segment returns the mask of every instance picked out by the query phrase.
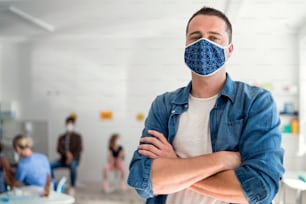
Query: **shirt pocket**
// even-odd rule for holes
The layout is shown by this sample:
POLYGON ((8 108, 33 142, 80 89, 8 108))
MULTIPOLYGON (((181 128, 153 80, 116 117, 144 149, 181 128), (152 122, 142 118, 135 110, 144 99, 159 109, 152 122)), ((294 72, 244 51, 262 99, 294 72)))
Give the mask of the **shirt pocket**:
POLYGON ((238 119, 240 120, 231 120, 224 123, 223 124, 219 130, 218 132, 218 136, 217 143, 222 150, 233 151, 239 151, 239 145, 240 137, 242 133, 243 129, 243 119, 238 119))

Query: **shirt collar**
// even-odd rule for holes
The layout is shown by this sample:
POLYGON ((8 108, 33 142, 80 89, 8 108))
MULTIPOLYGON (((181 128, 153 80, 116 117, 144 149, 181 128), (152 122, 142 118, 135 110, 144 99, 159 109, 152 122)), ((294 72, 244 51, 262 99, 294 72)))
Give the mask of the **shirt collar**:
POLYGON ((228 74, 226 74, 226 81, 222 89, 221 90, 219 95, 221 95, 225 96, 230 99, 232 103, 234 102, 235 94, 235 84, 234 82, 228 74))
MULTIPOLYGON (((226 81, 224 85, 219 94, 218 99, 221 95, 230 99, 232 103, 233 103, 235 95, 235 84, 234 82, 228 74, 226 72, 226 81)), ((177 97, 173 100, 173 103, 180 105, 181 104, 188 104, 190 91, 191 91, 192 85, 191 80, 188 85, 182 91, 178 93, 177 97)))
POLYGON ((192 85, 191 80, 188 85, 183 90, 178 92, 177 96, 174 98, 173 103, 178 105, 187 104, 188 104, 189 99, 189 95, 191 91, 191 89, 192 85))

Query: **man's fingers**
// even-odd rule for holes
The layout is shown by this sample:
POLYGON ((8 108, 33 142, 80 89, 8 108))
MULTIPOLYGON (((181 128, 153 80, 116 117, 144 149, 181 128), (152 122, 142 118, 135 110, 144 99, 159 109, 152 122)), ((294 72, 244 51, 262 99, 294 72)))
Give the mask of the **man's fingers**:
POLYGON ((164 135, 161 133, 157 131, 153 130, 150 130, 147 132, 157 138, 164 144, 168 143, 168 142, 164 135))
POLYGON ((141 150, 143 150, 151 152, 156 155, 159 155, 161 152, 158 148, 153 145, 149 144, 141 144, 143 145, 139 145, 138 149, 141 150))
POLYGON ((140 154, 144 156, 148 157, 152 159, 156 159, 157 157, 158 156, 153 153, 149 151, 145 150, 138 149, 140 150, 138 150, 139 154, 140 154))
POLYGON ((153 145, 157 147, 159 149, 160 149, 164 146, 162 142, 157 138, 153 137, 142 137, 140 141, 144 143, 148 143, 153 145))
POLYGON ((158 158, 177 158, 172 146, 167 140, 163 134, 157 131, 153 130, 149 130, 148 132, 151 136, 142 137, 140 140, 141 143, 138 148, 138 151, 141 155, 146 156, 153 159, 158 158))

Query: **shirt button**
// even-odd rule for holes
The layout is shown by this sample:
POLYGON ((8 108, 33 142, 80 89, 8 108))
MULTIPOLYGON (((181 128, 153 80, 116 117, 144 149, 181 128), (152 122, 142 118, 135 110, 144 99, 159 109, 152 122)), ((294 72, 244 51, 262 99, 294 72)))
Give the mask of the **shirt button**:
POLYGON ((186 103, 185 108, 188 108, 188 105, 186 103))
POLYGON ((175 110, 172 110, 171 113, 175 113, 175 110))

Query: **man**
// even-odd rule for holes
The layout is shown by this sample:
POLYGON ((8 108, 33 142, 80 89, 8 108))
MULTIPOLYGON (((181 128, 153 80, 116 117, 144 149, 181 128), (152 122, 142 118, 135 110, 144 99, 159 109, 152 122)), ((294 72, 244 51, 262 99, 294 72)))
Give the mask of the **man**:
POLYGON ((66 120, 66 133, 65 133, 59 137, 57 146, 57 150, 61 157, 59 160, 51 164, 52 172, 52 176, 54 179, 54 169, 58 168, 62 168, 62 167, 71 169, 70 170, 70 183, 71 187, 69 190, 69 194, 73 195, 75 190, 74 189, 76 184, 77 176, 77 167, 79 163, 82 150, 82 140, 81 135, 75 132, 75 118, 69 116, 66 120))
POLYGON ((195 13, 190 19, 187 25, 186 36, 185 62, 192 72, 192 79, 188 86, 159 96, 153 102, 147 118, 138 149, 134 154, 130 164, 129 185, 135 188, 140 195, 147 199, 147 203, 169 204, 182 203, 212 204, 235 203, 271 203, 279 187, 279 182, 284 171, 282 163, 283 151, 280 146, 281 136, 279 129, 280 122, 275 104, 270 93, 262 89, 250 86, 244 83, 232 81, 225 69, 225 62, 231 55, 233 51, 232 36, 232 27, 227 17, 221 12, 215 9, 204 7, 195 13))

